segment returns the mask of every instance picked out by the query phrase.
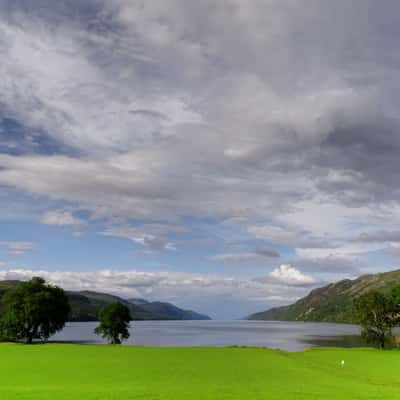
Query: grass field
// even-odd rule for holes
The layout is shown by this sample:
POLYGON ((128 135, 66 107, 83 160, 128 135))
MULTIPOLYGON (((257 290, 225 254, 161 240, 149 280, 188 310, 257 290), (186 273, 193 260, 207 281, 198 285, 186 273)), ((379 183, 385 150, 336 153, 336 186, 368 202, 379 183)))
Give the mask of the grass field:
POLYGON ((157 399, 183 400, 198 399, 279 399, 283 400, 298 399, 391 399, 400 399, 400 351, 381 351, 369 349, 317 349, 296 353, 289 353, 271 350, 248 348, 156 348, 71 345, 51 344, 30 346, 13 344, 0 344, 0 399, 39 399, 76 400, 113 399, 140 399, 144 400, 157 399), (344 366, 339 365, 342 359, 346 360, 344 366))

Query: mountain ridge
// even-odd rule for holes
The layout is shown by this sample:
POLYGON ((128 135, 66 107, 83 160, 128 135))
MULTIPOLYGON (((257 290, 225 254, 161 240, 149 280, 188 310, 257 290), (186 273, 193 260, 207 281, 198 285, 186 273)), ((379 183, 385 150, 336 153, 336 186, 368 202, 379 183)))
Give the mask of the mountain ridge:
MULTIPOLYGON (((117 301, 127 306, 129 309, 133 320, 210 320, 211 318, 205 314, 201 314, 191 310, 184 310, 172 304, 163 302, 149 302, 144 299, 125 299, 118 296, 106 293, 88 290, 78 291, 74 291, 66 290, 71 309, 69 320, 71 322, 97 321, 100 308, 109 303, 117 301)), ((22 281, 12 280, 0 281, 0 299, 6 291, 12 289, 22 281)))
POLYGON ((201 314, 191 310, 182 309, 178 307, 173 304, 166 302, 162 302, 157 301, 153 302, 149 302, 145 304, 140 305, 141 308, 156 315, 169 315, 177 320, 206 320, 211 319, 207 315, 201 314))
POLYGON ((310 291, 305 297, 301 298, 294 303, 286 306, 276 307, 249 315, 246 319, 253 320, 303 321, 310 322, 324 322, 351 323, 355 322, 352 311, 352 304, 354 299, 370 290, 377 290, 384 293, 387 292, 396 285, 400 285, 400 269, 376 274, 366 274, 354 279, 344 279, 310 291))

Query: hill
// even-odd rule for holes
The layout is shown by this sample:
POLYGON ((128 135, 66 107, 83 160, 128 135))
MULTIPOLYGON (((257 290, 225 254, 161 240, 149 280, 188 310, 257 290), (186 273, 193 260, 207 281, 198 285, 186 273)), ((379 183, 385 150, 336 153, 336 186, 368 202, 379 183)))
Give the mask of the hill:
MULTIPOLYGON (((129 309, 133 320, 197 320, 210 319, 208 316, 200 314, 190 310, 183 310, 169 303, 155 302, 151 303, 143 299, 134 299, 128 300, 109 294, 91 291, 66 291, 71 307, 71 312, 69 320, 75 322, 82 321, 96 321, 100 308, 109 303, 117 301, 127 306, 129 309)), ((0 281, 0 299, 6 291, 16 286, 20 281, 0 281)))
POLYGON ((161 302, 148 302, 140 304, 140 308, 144 309, 150 313, 161 316, 168 317, 169 319, 180 320, 208 320, 211 318, 206 315, 200 314, 195 312, 191 310, 186 310, 179 308, 171 303, 161 302))
POLYGON ((150 302, 142 298, 131 298, 133 299, 128 299, 129 302, 133 304, 138 305, 148 304, 150 302))
POLYGON ((383 292, 387 292, 393 287, 400 284, 400 270, 396 270, 384 273, 369 275, 365 275, 353 280, 346 279, 323 287, 312 290, 307 296, 290 305, 271 309, 250 315, 247 319, 254 320, 275 320, 298 321, 321 322, 332 322, 349 323, 353 322, 352 311, 352 307, 353 299, 370 290, 377 290, 383 292))
POLYGON ((141 308, 140 306, 133 304, 126 300, 119 297, 103 293, 88 291, 75 292, 71 291, 67 291, 67 293, 71 307, 70 321, 96 321, 99 310, 105 305, 117 301, 125 305, 129 308, 131 316, 134 320, 143 320, 166 319, 155 315, 141 308))

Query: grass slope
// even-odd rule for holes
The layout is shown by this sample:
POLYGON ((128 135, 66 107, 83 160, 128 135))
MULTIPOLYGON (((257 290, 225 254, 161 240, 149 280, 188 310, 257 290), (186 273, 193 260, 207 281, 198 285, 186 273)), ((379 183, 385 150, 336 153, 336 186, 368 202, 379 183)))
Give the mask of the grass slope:
POLYGON ((400 270, 396 270, 384 273, 369 275, 365 275, 353 280, 343 280, 311 291, 307 296, 288 306, 273 308, 269 310, 254 314, 248 317, 248 319, 255 320, 276 320, 326 322, 353 322, 352 307, 353 299, 360 295, 372 290, 377 290, 385 293, 395 286, 400 284, 400 270))
POLYGON ((72 399, 99 400, 140 399, 144 400, 231 399, 267 399, 272 400, 355 399, 397 399, 400 392, 400 353, 396 351, 381 351, 369 349, 318 349, 297 353, 289 353, 265 349, 243 348, 157 348, 63 345, 53 344, 28 346, 15 344, 0 344, 0 399, 5 400, 61 400, 72 399), (346 360, 344 366, 339 365, 342 359, 346 360))

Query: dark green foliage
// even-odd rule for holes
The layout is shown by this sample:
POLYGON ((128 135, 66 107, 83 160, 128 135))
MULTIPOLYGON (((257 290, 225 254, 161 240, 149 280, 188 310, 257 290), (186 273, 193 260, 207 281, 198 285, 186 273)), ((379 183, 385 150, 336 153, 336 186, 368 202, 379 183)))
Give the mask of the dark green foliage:
POLYGON ((393 304, 396 308, 396 311, 400 312, 400 284, 399 286, 395 286, 389 293, 389 297, 393 304))
POLYGON ((393 298, 394 292, 387 295, 377 291, 371 291, 358 297, 354 302, 354 309, 355 319, 360 325, 362 329, 362 337, 366 339, 367 342, 377 344, 382 348, 392 339, 392 328, 399 322, 398 317, 398 306, 394 303, 393 298))
POLYGON ((100 325, 95 329, 95 333, 107 339, 110 344, 121 344, 123 339, 128 339, 130 335, 129 332, 129 325, 131 318, 129 308, 119 302, 115 302, 106 305, 100 310, 99 317, 100 325))
POLYGON ((30 281, 18 283, 15 287, 7 291, 4 295, 1 302, 4 311, 1 321, 1 331, 2 337, 13 340, 23 340, 27 343, 32 343, 33 339, 47 340, 52 335, 63 328, 67 320, 70 309, 67 297, 63 289, 47 284, 42 278, 34 277, 30 281))

